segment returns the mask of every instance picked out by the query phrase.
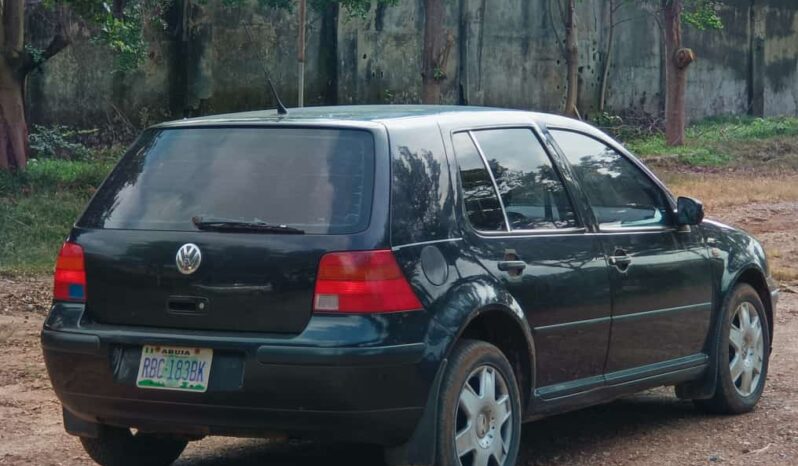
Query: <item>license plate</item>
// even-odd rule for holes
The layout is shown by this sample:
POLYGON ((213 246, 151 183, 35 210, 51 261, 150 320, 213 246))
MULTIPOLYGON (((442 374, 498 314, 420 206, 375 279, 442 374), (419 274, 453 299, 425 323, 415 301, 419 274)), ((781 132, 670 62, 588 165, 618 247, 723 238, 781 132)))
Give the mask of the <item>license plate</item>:
POLYGON ((142 351, 137 379, 137 387, 145 389, 158 389, 197 392, 206 392, 211 368, 213 349, 144 345, 142 351))

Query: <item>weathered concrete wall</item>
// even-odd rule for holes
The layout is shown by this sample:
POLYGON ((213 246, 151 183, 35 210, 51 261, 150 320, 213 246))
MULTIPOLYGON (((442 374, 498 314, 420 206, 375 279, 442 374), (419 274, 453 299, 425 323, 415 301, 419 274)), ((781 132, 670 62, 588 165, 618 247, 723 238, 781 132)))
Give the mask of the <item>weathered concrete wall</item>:
POLYGON ((798 6, 794 0, 769 0, 764 7, 765 36, 764 45, 764 103, 765 113, 785 113, 794 114, 798 113, 798 6))
MULTIPOLYGON (((287 105, 296 103, 296 21, 291 13, 253 7, 229 9, 218 0, 190 3, 191 31, 185 32, 173 19, 166 31, 148 28, 149 56, 140 69, 126 74, 111 72, 113 57, 100 46, 89 43, 88 34, 48 63, 29 80, 28 98, 31 120, 41 123, 64 123, 91 127, 122 114, 136 126, 189 114, 235 111, 273 106, 260 63, 263 55, 287 105)), ((551 0, 447 0, 445 28, 453 40, 442 85, 444 102, 559 111, 565 96, 565 65, 561 46, 564 34, 559 11, 551 0)), ((689 72, 688 111, 690 118, 745 112, 770 115, 798 113, 798 3, 793 0, 728 0, 720 13, 726 27, 720 31, 701 31, 685 28, 685 45, 693 48, 699 57, 689 72)), ((310 13, 307 41, 305 102, 309 105, 332 103, 418 103, 421 90, 421 54, 423 38, 423 0, 402 0, 396 7, 374 7, 365 19, 351 18, 336 8, 310 13)), ((662 111, 664 82, 661 32, 653 15, 629 4, 616 13, 615 45, 611 55, 607 104, 610 113, 629 109, 655 114, 662 111)), ((584 0, 577 8, 580 61, 580 110, 591 115, 597 109, 608 34, 608 6, 605 0, 584 0)), ((47 23, 29 15, 30 36, 41 45, 50 35, 47 23)))

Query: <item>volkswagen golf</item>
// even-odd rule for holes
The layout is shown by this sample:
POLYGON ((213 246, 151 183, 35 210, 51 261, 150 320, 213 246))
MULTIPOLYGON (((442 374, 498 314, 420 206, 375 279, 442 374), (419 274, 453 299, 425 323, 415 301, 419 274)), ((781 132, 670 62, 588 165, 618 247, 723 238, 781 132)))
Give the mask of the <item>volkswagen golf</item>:
POLYGON ((53 304, 41 334, 45 361, 69 433, 79 437, 87 453, 101 465, 170 465, 190 442, 211 435, 259 437, 277 434, 300 438, 375 444, 384 447, 387 464, 482 466, 511 466, 517 461, 522 423, 658 386, 674 386, 678 396, 709 412, 735 414, 753 410, 765 387, 778 292, 760 242, 744 232, 705 218, 700 201, 674 195, 623 146, 589 124, 553 115, 487 108, 422 106, 354 106, 242 113, 163 123, 145 131, 102 184, 66 239, 55 264, 53 304))

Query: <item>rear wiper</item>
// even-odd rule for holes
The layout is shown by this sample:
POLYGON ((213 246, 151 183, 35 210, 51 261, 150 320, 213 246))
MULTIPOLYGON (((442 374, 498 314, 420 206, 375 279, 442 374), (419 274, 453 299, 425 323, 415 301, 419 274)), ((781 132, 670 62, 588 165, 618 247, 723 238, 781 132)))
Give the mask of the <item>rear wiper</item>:
POLYGON ((192 222, 199 230, 210 231, 227 231, 250 232, 261 232, 287 234, 305 234, 304 230, 291 227, 284 225, 272 224, 256 219, 251 221, 237 220, 219 218, 199 216, 192 217, 192 222))

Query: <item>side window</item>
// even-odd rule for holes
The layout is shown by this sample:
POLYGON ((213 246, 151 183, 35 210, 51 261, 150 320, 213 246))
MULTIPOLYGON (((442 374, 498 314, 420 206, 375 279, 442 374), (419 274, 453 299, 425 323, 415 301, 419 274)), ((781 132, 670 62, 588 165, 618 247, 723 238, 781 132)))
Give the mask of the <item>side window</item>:
POLYGON ((630 228, 668 225, 670 216, 667 199, 661 189, 631 161, 611 148, 595 139, 575 132, 556 130, 551 130, 552 135, 573 167, 600 226, 606 228, 630 228))
POLYGON ((563 184, 544 148, 531 130, 522 128, 501 129, 474 131, 473 133, 494 175, 510 226, 514 230, 551 229, 576 227, 577 223, 571 203, 563 184))
POLYGON ((506 231, 504 217, 499 200, 489 173, 482 160, 468 133, 456 133, 453 139, 454 147, 461 180, 464 201, 467 217, 474 228, 483 231, 506 231))

